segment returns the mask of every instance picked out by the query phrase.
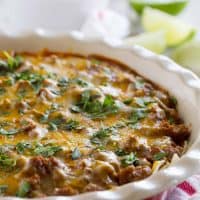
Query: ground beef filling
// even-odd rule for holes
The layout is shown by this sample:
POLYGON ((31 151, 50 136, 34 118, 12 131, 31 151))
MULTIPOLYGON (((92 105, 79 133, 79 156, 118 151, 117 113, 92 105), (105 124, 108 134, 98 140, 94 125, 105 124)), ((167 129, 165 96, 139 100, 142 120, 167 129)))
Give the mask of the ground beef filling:
POLYGON ((1 51, 0 56, 0 196, 31 197, 60 196, 69 196, 87 192, 113 189, 124 184, 144 179, 158 170, 167 166, 175 158, 181 157, 186 149, 188 140, 190 136, 190 131, 178 114, 176 99, 166 91, 132 71, 128 67, 114 61, 93 56, 84 57, 82 56, 44 51, 35 53, 20 53, 1 51))

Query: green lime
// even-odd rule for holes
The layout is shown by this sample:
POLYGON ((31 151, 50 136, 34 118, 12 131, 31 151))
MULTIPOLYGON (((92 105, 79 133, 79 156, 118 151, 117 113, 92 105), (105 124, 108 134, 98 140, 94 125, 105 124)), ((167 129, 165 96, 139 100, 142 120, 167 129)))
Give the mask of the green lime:
POLYGON ((130 37, 126 39, 124 41, 126 45, 131 46, 135 44, 140 45, 154 52, 159 54, 163 52, 164 52, 165 48, 166 50, 167 44, 166 46, 165 32, 163 31, 156 31, 158 32, 147 33, 143 33, 136 36, 130 37))
POLYGON ((200 76, 200 41, 193 40, 193 41, 187 43, 183 45, 178 47, 173 51, 172 51, 171 55, 172 59, 173 59, 178 63, 183 66, 190 69, 200 76))
POLYGON ((149 32, 153 32, 161 30, 164 30, 166 33, 167 46, 175 46, 193 38, 196 32, 194 28, 188 24, 187 24, 183 22, 179 19, 166 13, 159 10, 148 7, 144 9, 142 17, 142 24, 145 30, 149 32))
POLYGON ((150 7, 158 9, 173 15, 176 15, 182 11, 186 6, 188 2, 188 0, 130 0, 130 3, 134 10, 135 9, 140 15, 145 7, 150 7))

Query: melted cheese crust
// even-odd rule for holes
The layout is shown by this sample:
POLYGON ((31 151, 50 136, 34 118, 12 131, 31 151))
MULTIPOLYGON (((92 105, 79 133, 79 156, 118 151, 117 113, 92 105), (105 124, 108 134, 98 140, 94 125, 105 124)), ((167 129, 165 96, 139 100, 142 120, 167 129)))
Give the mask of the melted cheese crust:
POLYGON ((85 57, 74 55, 43 51, 35 54, 29 53, 18 53, 24 59, 15 65, 12 59, 17 60, 16 54, 10 53, 10 57, 4 52, 0 52, 0 166, 0 193, 3 195, 35 197, 40 197, 54 195, 73 195, 90 191, 110 189, 129 182, 146 178, 163 166, 169 164, 174 155, 181 156, 190 134, 188 129, 178 115, 176 107, 176 100, 165 91, 119 63, 93 56, 85 57))

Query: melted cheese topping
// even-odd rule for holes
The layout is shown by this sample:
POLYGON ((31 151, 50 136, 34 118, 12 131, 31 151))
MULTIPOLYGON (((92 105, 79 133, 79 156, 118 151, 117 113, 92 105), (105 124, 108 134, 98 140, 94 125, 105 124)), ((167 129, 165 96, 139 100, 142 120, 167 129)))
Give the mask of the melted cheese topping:
POLYGON ((35 197, 54 195, 73 195, 89 191, 109 189, 125 183, 142 179, 152 174, 155 168, 155 164, 162 161, 162 166, 168 164, 174 155, 182 156, 183 146, 190 134, 187 128, 179 117, 176 108, 176 100, 166 92, 121 64, 96 57, 87 57, 43 51, 36 54, 25 53, 17 54, 1 52, 0 69, 0 172, 0 194, 5 195, 35 197))

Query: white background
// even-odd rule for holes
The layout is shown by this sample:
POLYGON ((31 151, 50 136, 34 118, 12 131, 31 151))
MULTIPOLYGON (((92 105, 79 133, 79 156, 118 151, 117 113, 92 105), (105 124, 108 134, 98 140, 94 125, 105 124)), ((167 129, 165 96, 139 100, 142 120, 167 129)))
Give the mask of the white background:
MULTIPOLYGON (((38 28, 43 28, 50 29, 56 31, 66 31, 70 30, 79 29, 81 25, 84 21, 89 13, 93 10, 98 9, 104 9, 109 4, 110 7, 124 12, 125 7, 123 7, 126 0, 0 0, 0 29, 10 32, 19 31, 30 30, 38 28)), ((186 21, 196 26, 200 31, 200 0, 190 0, 189 6, 185 10, 180 16, 182 18, 186 21)))

